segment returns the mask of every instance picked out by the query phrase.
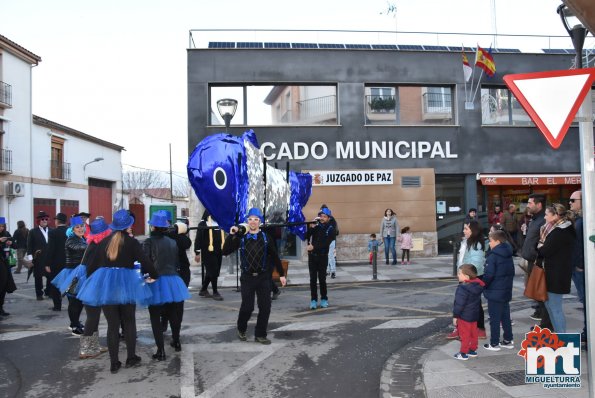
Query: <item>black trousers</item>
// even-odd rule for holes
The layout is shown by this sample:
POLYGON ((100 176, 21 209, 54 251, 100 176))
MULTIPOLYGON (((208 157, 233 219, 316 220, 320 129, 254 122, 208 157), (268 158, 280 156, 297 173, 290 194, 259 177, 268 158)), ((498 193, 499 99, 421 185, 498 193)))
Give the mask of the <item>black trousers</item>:
POLYGON ((44 293, 43 284, 43 278, 45 271, 41 261, 39 260, 33 260, 33 272, 35 285, 36 297, 43 297, 44 293))
POLYGON ((240 277, 241 287, 241 294, 242 300, 237 323, 237 327, 239 331, 245 333, 247 329, 247 325, 254 309, 254 298, 256 297, 258 308, 258 315, 255 330, 255 337, 266 337, 268 324, 271 308, 271 274, 267 271, 255 276, 245 273, 240 277))
POLYGON ((308 256, 308 263, 310 278, 311 300, 318 300, 317 287, 317 281, 320 285, 320 293, 321 299, 328 300, 327 294, 326 273, 327 266, 328 262, 328 255, 318 255, 310 253, 308 256))
POLYGON ((213 277, 208 274, 205 274, 202 286, 202 290, 207 290, 209 284, 211 284, 212 285, 213 293, 217 293, 218 289, 217 285, 218 279, 217 277, 213 277))
POLYGON ((271 291, 275 294, 279 292, 279 288, 273 280, 271 278, 271 291))
POLYGON ((164 316, 168 319, 171 327, 173 341, 179 341, 184 308, 184 302, 178 302, 176 303, 167 303, 162 305, 150 306, 147 308, 149 309, 151 325, 156 345, 158 349, 163 349, 164 345, 163 328, 162 329, 161 317, 164 316))
POLYGON ((179 268, 178 273, 179 271, 180 276, 188 288, 191 278, 191 273, 189 265, 181 265, 179 268))
POLYGON ((402 262, 406 261, 405 260, 405 256, 407 259, 407 261, 410 261, 410 250, 408 249, 402 249, 402 262))
POLYGON ((57 275, 51 274, 49 274, 51 275, 47 278, 50 283, 49 283, 47 288, 48 296, 52 299, 53 303, 53 307, 56 309, 61 309, 62 305, 62 295, 58 288, 54 286, 51 282, 54 278, 57 275))
POLYGON ((127 359, 135 357, 136 339, 136 333, 135 304, 125 304, 121 305, 110 305, 101 307, 108 324, 107 339, 108 347, 111 363, 115 363, 119 361, 118 357, 119 339, 119 332, 120 324, 122 324, 127 351, 127 359))
POLYGON ((84 327, 84 336, 91 336, 98 331, 98 327, 100 319, 101 307, 90 306, 85 304, 84 307, 86 314, 86 321, 84 327))
POLYGON ((80 316, 82 312, 83 308, 83 304, 80 300, 75 297, 68 295, 68 299, 69 303, 68 308, 68 313, 70 321, 70 327, 77 327, 81 324, 80 321, 80 316))

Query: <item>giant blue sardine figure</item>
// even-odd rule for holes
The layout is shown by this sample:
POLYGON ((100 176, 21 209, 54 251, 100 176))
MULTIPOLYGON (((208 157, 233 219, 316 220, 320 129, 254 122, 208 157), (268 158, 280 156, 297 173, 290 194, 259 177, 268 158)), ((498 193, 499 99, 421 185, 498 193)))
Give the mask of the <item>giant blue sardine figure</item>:
MULTIPOLYGON (((198 198, 218 224, 227 231, 232 226, 238 222, 243 222, 249 208, 256 207, 262 209, 264 205, 264 161, 254 131, 249 129, 240 137, 224 133, 210 135, 199 142, 190 156, 187 167, 189 180, 198 198)), ((312 178, 309 173, 301 173, 289 172, 289 183, 286 172, 266 164, 266 223, 298 223, 306 221, 302 211, 311 194, 312 178)), ((306 226, 289 226, 290 231, 304 239, 306 226)))

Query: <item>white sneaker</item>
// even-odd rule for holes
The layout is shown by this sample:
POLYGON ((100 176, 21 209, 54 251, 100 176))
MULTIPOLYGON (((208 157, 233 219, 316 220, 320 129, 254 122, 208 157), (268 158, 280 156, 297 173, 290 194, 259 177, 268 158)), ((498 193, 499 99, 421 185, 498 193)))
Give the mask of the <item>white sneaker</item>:
POLYGON ((487 350, 494 351, 500 351, 500 346, 499 344, 494 346, 489 343, 487 343, 482 346, 487 350))

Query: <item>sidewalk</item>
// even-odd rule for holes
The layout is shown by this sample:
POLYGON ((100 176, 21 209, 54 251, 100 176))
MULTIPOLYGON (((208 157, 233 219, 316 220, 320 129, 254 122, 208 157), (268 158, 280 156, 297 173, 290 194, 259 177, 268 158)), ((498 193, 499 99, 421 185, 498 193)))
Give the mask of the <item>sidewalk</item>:
MULTIPOLYGON (((452 256, 441 256, 439 257, 413 259, 410 265, 385 265, 384 262, 377 265, 377 281, 420 279, 445 278, 452 277, 452 256)), ((336 268, 336 278, 327 277, 327 284, 362 282, 373 281, 373 277, 372 266, 363 262, 358 263, 339 263, 336 268)), ((309 284, 309 274, 307 262, 294 260, 290 260, 288 271, 288 285, 305 285, 309 284)), ((225 287, 236 287, 236 273, 229 274, 227 260, 224 259, 219 280, 219 285, 225 287)), ((198 276, 200 279, 200 270, 198 276)))
MULTIPOLYGON (((531 396, 564 397, 587 397, 589 393, 586 352, 581 349, 581 388, 544 388, 542 384, 525 384, 525 359, 517 355, 526 334, 536 322, 529 318, 533 311, 527 303, 528 308, 511 312, 511 316, 515 324, 513 325, 514 349, 503 348, 499 351, 488 351, 482 346, 490 340, 479 340, 478 357, 463 361, 452 358, 459 350, 461 343, 457 340, 445 340, 441 341, 422 358, 423 368, 423 379, 427 397, 527 397, 531 396)), ((564 308, 567 324, 567 332, 573 333, 582 331, 583 323, 582 307, 575 295, 565 295, 564 308)), ((522 277, 518 273, 514 283, 513 302, 524 301, 522 277)), ((488 314, 486 309, 486 325, 489 339, 489 327, 488 314)))

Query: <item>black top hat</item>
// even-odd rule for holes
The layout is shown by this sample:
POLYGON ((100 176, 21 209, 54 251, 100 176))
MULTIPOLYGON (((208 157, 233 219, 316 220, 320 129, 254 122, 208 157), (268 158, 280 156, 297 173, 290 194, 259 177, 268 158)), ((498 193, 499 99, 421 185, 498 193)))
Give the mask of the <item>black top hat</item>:
POLYGON ((66 223, 67 219, 67 215, 63 213, 57 213, 54 219, 57 220, 62 223, 66 223))
POLYGON ((87 212, 80 212, 76 214, 75 215, 75 216, 79 216, 80 217, 84 216, 85 217, 90 218, 91 214, 87 212))
POLYGON ((49 215, 44 211, 39 211, 36 217, 38 219, 45 218, 49 218, 49 215))

